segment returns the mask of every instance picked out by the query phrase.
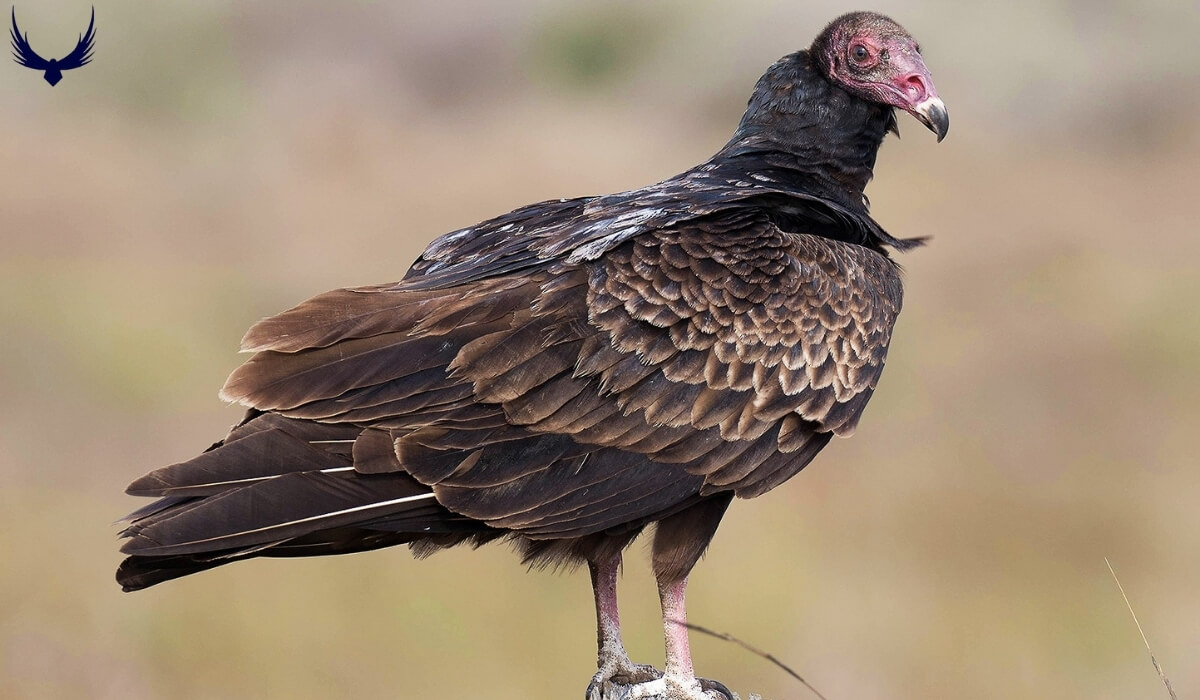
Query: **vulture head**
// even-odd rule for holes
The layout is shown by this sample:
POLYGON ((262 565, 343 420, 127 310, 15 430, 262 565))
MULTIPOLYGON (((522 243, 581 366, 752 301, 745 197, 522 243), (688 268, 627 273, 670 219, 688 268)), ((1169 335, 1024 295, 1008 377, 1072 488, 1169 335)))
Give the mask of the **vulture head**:
POLYGON ((873 12, 854 12, 836 19, 814 40, 810 52, 818 67, 834 84, 861 98, 901 109, 913 115, 935 133, 940 143, 949 129, 948 114, 921 56, 919 46, 906 30, 889 18, 873 12))

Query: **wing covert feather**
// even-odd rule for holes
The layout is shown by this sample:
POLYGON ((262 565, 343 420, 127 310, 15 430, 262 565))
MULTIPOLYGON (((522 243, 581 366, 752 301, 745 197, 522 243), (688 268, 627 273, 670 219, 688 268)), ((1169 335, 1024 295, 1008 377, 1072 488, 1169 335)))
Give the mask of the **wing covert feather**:
MULTIPOLYGON (((763 493, 800 470, 834 435, 851 433, 877 382, 900 301, 899 277, 892 261, 869 248, 782 230, 761 216, 736 213, 643 232, 586 263, 549 262, 518 277, 492 277, 460 287, 423 287, 410 282, 324 294, 251 329, 246 344, 259 352, 231 378, 225 393, 258 409, 367 429, 355 443, 354 467, 362 473, 404 471, 435 491, 440 504, 461 515, 537 537, 586 535, 625 522, 659 518, 687 499, 730 490, 747 497, 763 493)), ((436 246, 424 270, 463 270, 441 265, 436 246)))

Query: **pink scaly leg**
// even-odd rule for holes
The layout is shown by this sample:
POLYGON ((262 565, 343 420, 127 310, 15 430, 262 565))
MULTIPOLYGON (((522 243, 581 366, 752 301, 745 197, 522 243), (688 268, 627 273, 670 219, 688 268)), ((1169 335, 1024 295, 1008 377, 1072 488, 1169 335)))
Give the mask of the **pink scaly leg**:
POLYGON ((671 700, 732 700, 734 696, 723 684, 705 679, 698 679, 695 675, 690 652, 685 599, 687 581, 686 577, 676 581, 665 582, 660 579, 658 588, 663 615, 666 656, 665 672, 660 679, 638 685, 631 689, 630 698, 667 698, 671 700))
POLYGON ((607 560, 588 563, 596 603, 598 654, 598 670, 589 686, 587 697, 601 697, 603 686, 612 680, 624 685, 631 685, 657 678, 661 674, 652 667, 633 663, 628 656, 621 637, 619 613, 616 590, 621 559, 619 555, 607 560))
POLYGON ((666 657, 665 675, 683 685, 694 684, 699 688, 695 675, 690 652, 689 631, 686 625, 687 619, 685 597, 688 579, 686 577, 679 581, 659 586, 659 592, 663 616, 666 657))

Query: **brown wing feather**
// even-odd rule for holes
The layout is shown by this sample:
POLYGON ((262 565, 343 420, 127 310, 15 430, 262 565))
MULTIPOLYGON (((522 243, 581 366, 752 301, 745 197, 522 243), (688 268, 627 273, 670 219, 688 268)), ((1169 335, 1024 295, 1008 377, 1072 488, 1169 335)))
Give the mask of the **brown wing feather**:
POLYGON ((551 265, 536 274, 426 291, 393 286, 331 292, 257 326, 246 338, 260 352, 230 379, 226 395, 289 416, 374 426, 354 443, 355 466, 362 472, 405 471, 434 490, 440 503, 457 513, 534 537, 586 536, 617 524, 659 518, 689 500, 728 489, 749 497, 776 486, 808 463, 832 435, 852 432, 878 378, 901 297, 896 267, 884 256, 866 248, 782 230, 760 217, 739 214, 697 220, 679 228, 646 232, 593 262, 577 266, 551 265))
MULTIPOLYGON (((868 248, 803 234, 785 233, 763 218, 717 219, 685 229, 652 232, 610 253, 591 275, 589 307, 601 310, 592 319, 608 335, 614 347, 660 369, 674 383, 703 384, 707 390, 696 395, 691 417, 693 426, 723 425, 727 439, 762 433, 763 429, 793 412, 822 430, 844 435, 852 432, 881 372, 902 292, 897 268, 888 258, 868 248), (677 352, 662 351, 663 318, 678 319, 666 327, 677 352)), ((663 400, 644 396, 646 385, 641 384, 622 391, 627 406, 653 406, 663 400)))

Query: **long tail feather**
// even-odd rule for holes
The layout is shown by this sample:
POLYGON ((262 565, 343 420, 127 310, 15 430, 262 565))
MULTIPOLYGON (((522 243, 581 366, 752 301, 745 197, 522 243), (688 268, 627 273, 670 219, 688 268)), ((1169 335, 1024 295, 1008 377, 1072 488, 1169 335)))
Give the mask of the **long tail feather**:
MULTIPOLYGON (((327 425, 251 412, 243 423, 233 429, 228 438, 191 460, 159 469, 132 483, 129 493, 162 497, 126 517, 122 551, 130 556, 121 564, 116 577, 126 590, 134 590, 231 562, 259 556, 277 557, 310 556, 365 551, 430 537, 467 538, 485 535, 489 529, 480 522, 455 515, 437 503, 432 490, 399 469, 371 475, 355 470, 354 445, 362 429, 327 425)), ((377 452, 391 454, 391 439, 386 432, 380 432, 357 450, 367 457, 377 452)), ((372 459, 377 470, 384 471, 384 460, 372 459)))

